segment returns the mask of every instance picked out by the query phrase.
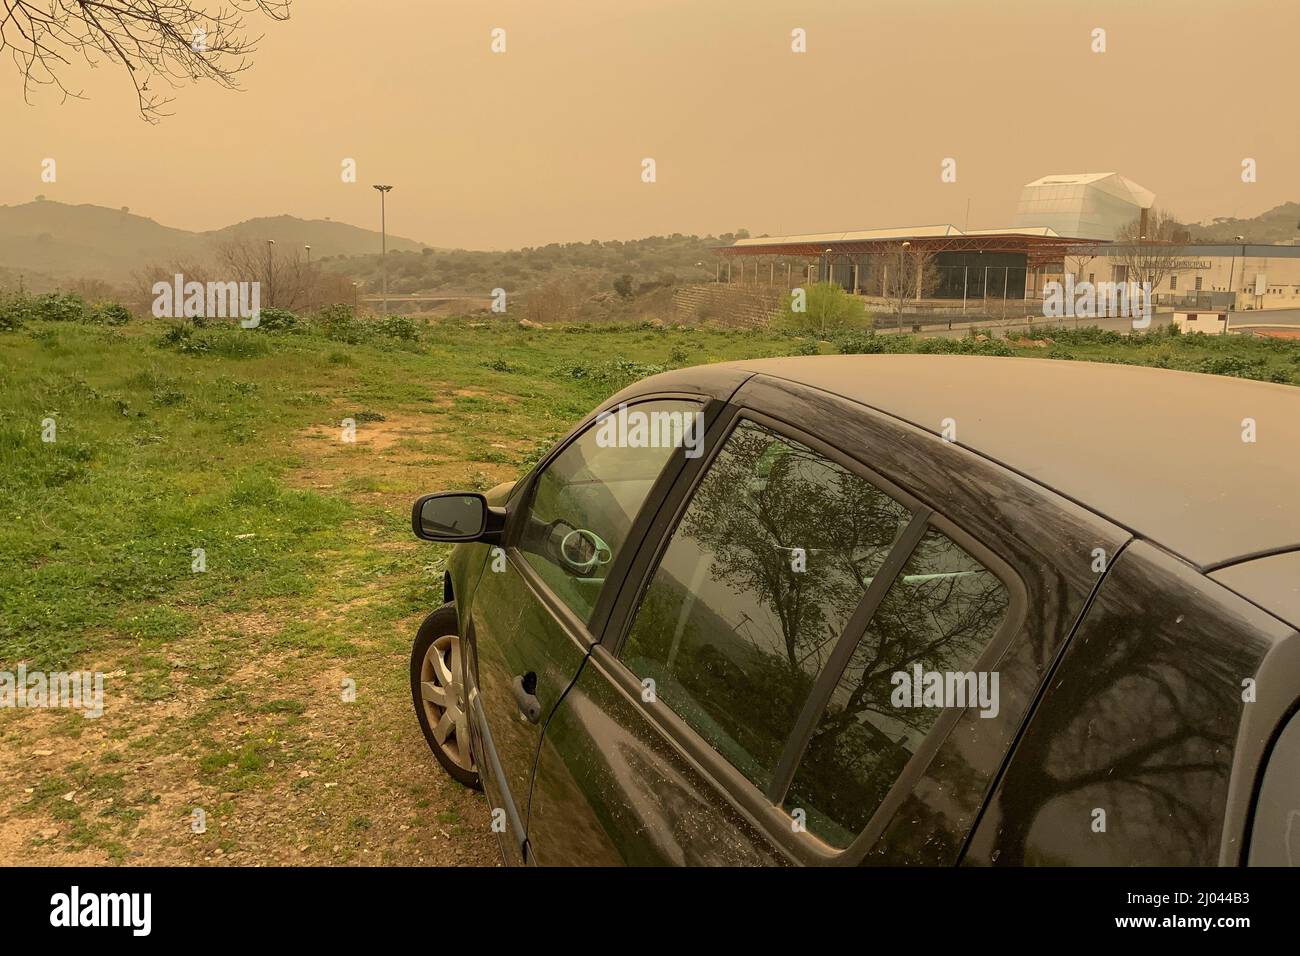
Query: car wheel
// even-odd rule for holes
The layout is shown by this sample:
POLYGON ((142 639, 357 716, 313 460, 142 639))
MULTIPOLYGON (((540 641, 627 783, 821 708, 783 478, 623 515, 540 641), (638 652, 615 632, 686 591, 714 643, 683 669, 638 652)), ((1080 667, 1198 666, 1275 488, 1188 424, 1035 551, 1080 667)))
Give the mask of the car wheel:
POLYGON ((446 605, 427 617, 420 627, 413 646, 410 666, 412 697, 418 721, 428 744, 438 761, 452 778, 470 788, 481 789, 480 779, 471 751, 466 696, 464 690, 460 641, 456 611, 453 605, 446 605))

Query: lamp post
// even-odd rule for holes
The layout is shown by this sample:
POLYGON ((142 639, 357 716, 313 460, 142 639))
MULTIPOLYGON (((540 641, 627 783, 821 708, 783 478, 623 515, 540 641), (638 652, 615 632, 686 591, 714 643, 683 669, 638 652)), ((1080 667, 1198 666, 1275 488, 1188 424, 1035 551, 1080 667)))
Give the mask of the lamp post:
POLYGON ((354 305, 353 316, 356 317, 358 312, 358 282, 354 281, 351 283, 354 296, 354 305))
POLYGON ((387 192, 393 189, 392 185, 377 185, 372 186, 381 194, 381 273, 383 304, 384 315, 387 316, 388 312, 386 269, 386 222, 385 199, 387 192))
POLYGON ((312 299, 311 257, 311 245, 306 243, 305 248, 306 253, 307 285, 307 307, 310 311, 312 299))
MULTIPOLYGON (((1228 284, 1229 300, 1229 314, 1235 306, 1236 297, 1233 286, 1233 282, 1235 274, 1235 261, 1236 257, 1235 254, 1231 257, 1230 264, 1230 275, 1228 284)), ((1238 243, 1242 243, 1243 273, 1245 269, 1245 265, 1244 261, 1245 253, 1244 236, 1238 235, 1234 237, 1238 243)))
POLYGON ((901 321, 904 287, 904 266, 903 259, 905 250, 910 247, 910 241, 905 241, 900 245, 899 252, 898 274, 896 280, 898 287, 898 312, 897 327, 901 332, 901 321))
POLYGON ((275 240, 267 239, 267 275, 268 297, 268 305, 274 307, 273 268, 273 248, 275 244, 275 240))

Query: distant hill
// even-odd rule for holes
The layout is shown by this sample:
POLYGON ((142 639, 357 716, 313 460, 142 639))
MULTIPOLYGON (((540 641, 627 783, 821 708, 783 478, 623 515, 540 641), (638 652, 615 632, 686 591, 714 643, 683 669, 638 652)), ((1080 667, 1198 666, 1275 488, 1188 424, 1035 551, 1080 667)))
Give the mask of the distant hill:
POLYGON ((1218 218, 1208 223, 1188 225, 1193 241, 1204 242, 1234 242, 1236 236, 1242 236, 1246 242, 1263 243, 1279 243, 1300 240, 1300 202, 1287 202, 1250 219, 1218 218))
MULTIPOLYGON (((89 204, 72 205, 46 199, 17 205, 0 206, 0 272, 9 273, 30 271, 60 278, 85 278, 119 282, 128 280, 135 271, 148 264, 165 261, 206 259, 215 245, 232 238, 272 239, 291 248, 311 244, 313 257, 366 254, 379 249, 379 232, 329 220, 306 220, 286 215, 256 218, 216 230, 196 232, 170 227, 128 211, 89 204)), ((389 250, 418 251, 425 247, 423 243, 388 235, 389 250)))

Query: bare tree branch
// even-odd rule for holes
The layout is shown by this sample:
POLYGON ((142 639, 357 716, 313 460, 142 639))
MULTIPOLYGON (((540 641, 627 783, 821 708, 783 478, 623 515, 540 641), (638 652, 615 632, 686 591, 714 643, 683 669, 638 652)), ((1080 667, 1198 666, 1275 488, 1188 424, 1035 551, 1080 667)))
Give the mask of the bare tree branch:
POLYGON ((257 13, 276 21, 288 20, 291 0, 228 0, 216 5, 197 0, 0 0, 0 53, 8 52, 22 78, 25 101, 31 103, 31 93, 39 87, 53 86, 63 98, 83 98, 83 91, 69 89, 62 78, 77 57, 93 68, 105 63, 125 69, 134 87, 141 117, 151 123, 159 122, 172 100, 152 87, 163 84, 174 90, 184 81, 213 81, 228 89, 238 89, 238 75, 248 68, 261 36, 247 35, 246 16, 257 13))

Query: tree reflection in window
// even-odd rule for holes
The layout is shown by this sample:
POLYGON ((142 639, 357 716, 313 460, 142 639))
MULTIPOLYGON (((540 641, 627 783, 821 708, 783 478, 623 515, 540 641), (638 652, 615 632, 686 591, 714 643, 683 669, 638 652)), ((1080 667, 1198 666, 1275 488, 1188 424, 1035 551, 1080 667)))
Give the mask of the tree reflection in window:
POLYGON ((894 707, 892 674, 902 671, 969 672, 994 635, 1006 613, 1010 596, 1001 581, 945 535, 932 529, 926 533, 872 617, 813 734, 784 803, 788 810, 803 809, 809 830, 836 847, 846 846, 864 827, 943 710, 934 707, 894 707))
POLYGON ((765 788, 812 685, 849 618, 910 515, 907 509, 865 480, 817 452, 752 422, 740 423, 710 466, 674 534, 639 608, 622 657, 638 677, 654 679, 656 696, 756 785, 765 788))

